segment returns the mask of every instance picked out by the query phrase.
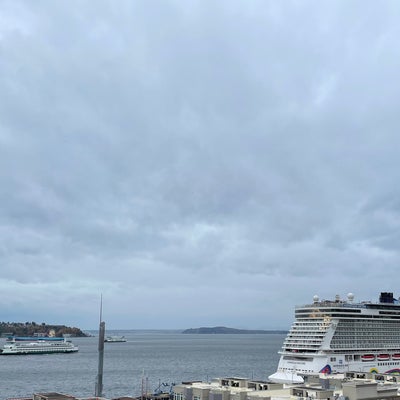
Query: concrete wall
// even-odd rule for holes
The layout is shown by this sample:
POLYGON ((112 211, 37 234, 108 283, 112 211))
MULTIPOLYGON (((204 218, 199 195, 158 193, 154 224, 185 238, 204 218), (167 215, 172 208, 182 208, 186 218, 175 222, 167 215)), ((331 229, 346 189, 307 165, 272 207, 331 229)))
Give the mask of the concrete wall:
POLYGON ((333 399, 333 390, 325 390, 317 388, 309 387, 295 387, 290 390, 291 395, 297 397, 309 398, 318 399, 333 399))
POLYGON ((377 382, 363 382, 351 381, 342 384, 343 396, 347 397, 349 400, 368 399, 372 399, 377 398, 377 382))

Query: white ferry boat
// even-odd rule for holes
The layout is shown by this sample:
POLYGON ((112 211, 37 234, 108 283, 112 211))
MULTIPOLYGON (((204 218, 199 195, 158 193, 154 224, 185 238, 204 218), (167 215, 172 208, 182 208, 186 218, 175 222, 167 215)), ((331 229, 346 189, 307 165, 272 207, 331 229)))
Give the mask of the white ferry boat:
POLYGON ((127 341, 125 337, 123 336, 109 336, 104 339, 104 342, 114 343, 117 342, 125 342, 127 341))
POLYGON ((283 344, 277 372, 268 377, 271 381, 289 383, 302 383, 303 379, 300 375, 324 373, 343 373, 351 371, 385 373, 400 373, 400 302, 389 292, 382 292, 378 302, 354 302, 354 295, 349 293, 346 300, 341 300, 338 294, 334 300, 319 300, 318 296, 314 296, 312 304, 295 307, 295 320, 283 344))
POLYGON ((0 355, 15 355, 38 354, 63 353, 71 353, 76 352, 80 349, 70 341, 67 340, 55 341, 39 340, 34 341, 30 342, 22 341, 15 341, 6 343, 0 351, 0 355))

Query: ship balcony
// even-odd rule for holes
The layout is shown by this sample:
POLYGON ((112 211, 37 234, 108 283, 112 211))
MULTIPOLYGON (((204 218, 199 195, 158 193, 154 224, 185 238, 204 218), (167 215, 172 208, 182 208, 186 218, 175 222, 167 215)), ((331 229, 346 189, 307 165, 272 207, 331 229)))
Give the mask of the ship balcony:
POLYGON ((306 326, 297 326, 292 328, 289 332, 304 332, 302 331, 309 332, 317 332, 326 331, 329 327, 327 324, 326 326, 318 325, 312 326, 308 325, 306 326))
POLYGON ((316 330, 297 330, 295 331, 290 331, 288 335, 289 336, 297 336, 295 337, 304 336, 324 336, 326 333, 326 331, 316 330))
POLYGON ((301 329, 294 329, 290 331, 289 330, 288 336, 295 335, 295 336, 304 335, 324 335, 326 332, 326 330, 322 330, 318 328, 314 329, 309 329, 311 328, 303 329, 305 328, 301 329))
POLYGON ((304 346, 299 345, 297 346, 283 346, 282 349, 286 351, 292 351, 290 352, 297 351, 295 352, 302 351, 316 351, 322 347, 319 345, 311 346, 313 345, 302 345, 304 346))
POLYGON ((286 354, 297 355, 315 354, 319 353, 319 349, 283 349, 277 353, 282 354, 286 354))
POLYGON ((301 341, 299 342, 306 341, 322 341, 324 337, 322 336, 311 335, 307 336, 296 336, 286 338, 285 341, 301 341))
POLYGON ((309 337, 305 338, 288 338, 284 340, 284 344, 288 344, 293 343, 293 344, 300 343, 321 343, 323 342, 323 338, 317 337, 309 337))

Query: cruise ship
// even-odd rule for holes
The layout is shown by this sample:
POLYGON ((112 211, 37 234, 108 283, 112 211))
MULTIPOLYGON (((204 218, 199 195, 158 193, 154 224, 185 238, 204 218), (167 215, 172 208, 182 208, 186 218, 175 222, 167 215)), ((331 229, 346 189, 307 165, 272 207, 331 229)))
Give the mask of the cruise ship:
POLYGON ((71 342, 71 341, 63 339, 65 340, 57 341, 37 340, 32 342, 20 341, 7 342, 0 351, 0 355, 15 355, 38 354, 63 353, 71 353, 76 352, 80 349, 71 342))
POLYGON ((343 373, 351 371, 385 373, 400 373, 400 301, 394 298, 392 292, 381 292, 378 302, 355 302, 353 293, 349 293, 343 301, 338 294, 334 300, 320 300, 318 296, 314 296, 312 304, 297 306, 295 310, 295 319, 279 353, 281 354, 277 372, 269 376, 270 381, 288 383, 303 383, 302 376, 321 373, 343 373))

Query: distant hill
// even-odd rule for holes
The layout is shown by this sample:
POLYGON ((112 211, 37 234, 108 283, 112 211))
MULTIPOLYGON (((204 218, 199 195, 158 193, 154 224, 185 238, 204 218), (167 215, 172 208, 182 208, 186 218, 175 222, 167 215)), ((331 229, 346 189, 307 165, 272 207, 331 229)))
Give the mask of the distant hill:
POLYGON ((181 332, 184 334, 284 334, 288 331, 280 330, 256 330, 238 329, 219 326, 217 327, 204 327, 187 329, 181 332))
POLYGON ((74 327, 70 327, 63 325, 49 325, 44 323, 38 324, 34 322, 27 322, 23 323, 17 322, 0 322, 0 335, 3 336, 13 335, 16 336, 32 336, 36 334, 45 335, 53 334, 57 337, 61 337, 65 334, 68 334, 74 337, 84 337, 89 336, 78 328, 74 327))

